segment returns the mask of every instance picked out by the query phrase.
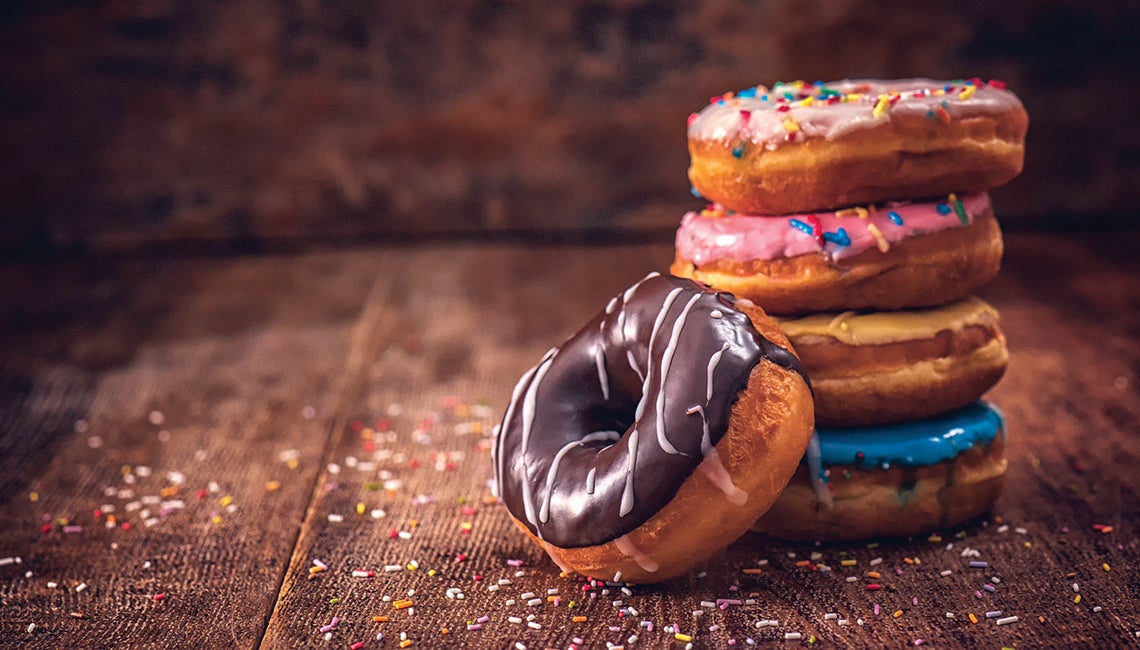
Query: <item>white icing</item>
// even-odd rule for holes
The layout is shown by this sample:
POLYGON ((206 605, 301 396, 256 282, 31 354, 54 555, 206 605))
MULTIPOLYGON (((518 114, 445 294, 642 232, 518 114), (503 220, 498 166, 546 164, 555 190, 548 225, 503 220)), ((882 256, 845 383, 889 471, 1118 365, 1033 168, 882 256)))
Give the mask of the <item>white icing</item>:
POLYGON ((605 368, 605 363, 603 347, 600 342, 595 347, 595 362, 598 374, 600 386, 604 400, 609 400, 609 392, 608 379, 605 368))
POLYGON ((523 422, 521 446, 522 455, 526 454, 535 416, 537 393, 541 383, 552 364, 551 363, 556 355, 557 349, 550 351, 540 363, 533 379, 528 388, 524 398, 522 412, 523 422))
POLYGON ((833 505, 832 497, 827 485, 822 476, 822 466, 820 441, 817 433, 813 432, 805 455, 808 467, 809 479, 821 505, 830 510, 833 505))
POLYGON ((703 433, 701 443, 701 448, 702 456, 707 456, 713 448, 707 418, 705 413, 703 407, 699 405, 695 405, 687 410, 687 414, 691 414, 698 413, 701 417, 702 421, 703 433))
POLYGON ((545 485, 546 489, 543 504, 539 513, 539 520, 544 524, 549 520, 549 513, 553 492, 553 487, 561 460, 565 454, 575 448, 591 442, 595 442, 600 440, 615 441, 619 439, 621 434, 615 431, 597 431, 586 435, 580 440, 571 442, 563 446, 555 455, 548 470, 545 485))
POLYGON ((640 280, 624 291, 622 298, 624 303, 628 303, 637 289, 645 282, 660 275, 658 272, 654 271, 648 274, 640 280))
MULTIPOLYGON (((504 417, 502 426, 508 426, 513 414, 522 392, 538 368, 538 364, 528 370, 519 380, 513 390, 511 399, 509 403, 507 411, 504 417)), ((502 445, 501 443, 493 448, 492 453, 498 455, 494 457, 495 463, 495 474, 500 481, 505 474, 504 459, 502 445)), ((499 443, 497 434, 494 442, 499 443)))
MULTIPOLYGON (((677 295, 683 290, 680 288, 675 288, 668 293, 656 318, 651 333, 649 341, 649 350, 652 355, 657 334, 664 321, 666 315, 677 295)), ((646 405, 646 398, 649 392, 649 383, 653 374, 652 359, 650 355, 647 369, 643 379, 642 394, 635 411, 635 421, 641 421, 646 405)), ((668 453, 676 453, 676 449, 674 451, 668 453)))
POLYGON ((629 364, 632 370, 638 375, 639 379, 643 382, 645 381, 645 375, 638 366, 632 350, 627 349, 626 353, 629 364))
POLYGON ((490 483, 490 487, 492 494, 495 498, 499 498, 501 494, 499 487, 498 453, 499 441, 499 437, 502 427, 502 423, 494 425, 492 432, 492 442, 490 451, 494 470, 492 479, 490 483))
POLYGON ((675 354, 677 345, 688 315, 702 294, 697 294, 691 297, 674 323, 669 341, 662 355, 660 371, 660 389, 657 394, 656 405, 656 430, 658 443, 665 452, 672 454, 681 454, 667 439, 665 427, 664 405, 666 392, 665 388, 670 367, 675 354))
POLYGON ((625 484, 619 510, 619 516, 623 517, 629 514, 632 510, 635 503, 634 486, 634 479, 636 464, 637 447, 639 434, 635 428, 630 434, 627 444, 628 458, 628 466, 625 484))
POLYGON ((720 459, 717 450, 713 447, 699 466, 699 470, 719 489, 723 492, 733 505, 742 506, 746 503, 749 497, 748 493, 735 486, 729 472, 720 459))
POLYGON ((524 463, 524 468, 522 484, 525 515, 541 536, 541 532, 538 528, 533 500, 533 489, 525 463, 530 435, 533 425, 535 414, 537 390, 550 367, 553 359, 557 353, 557 349, 552 349, 539 365, 539 368, 524 397, 522 414, 523 418, 523 424, 520 457, 524 463))
POLYGON ((595 483, 596 467, 592 467, 588 472, 586 478, 586 492, 591 495, 594 494, 595 483))
POLYGON ((636 547, 626 534, 614 540, 616 548, 624 555, 631 558, 640 567, 647 572, 654 573, 660 569, 660 565, 646 554, 636 547))
POLYGON ((724 352, 728 350, 731 345, 726 341, 722 346, 721 350, 711 355, 707 369, 706 388, 706 404, 711 400, 713 389, 713 376, 715 368, 719 363, 724 352))

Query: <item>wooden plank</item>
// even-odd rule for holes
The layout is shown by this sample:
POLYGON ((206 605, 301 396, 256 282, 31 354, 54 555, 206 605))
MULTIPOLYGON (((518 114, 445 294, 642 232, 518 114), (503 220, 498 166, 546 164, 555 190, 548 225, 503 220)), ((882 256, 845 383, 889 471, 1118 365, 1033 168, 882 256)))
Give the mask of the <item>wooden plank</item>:
POLYGON ((669 249, 660 245, 604 248, 441 247, 409 253, 389 262, 400 289, 380 309, 370 310, 378 328, 396 328, 396 343, 370 362, 367 383, 350 410, 323 481, 329 487, 319 494, 297 548, 263 647, 307 647, 322 639, 321 627, 340 617, 332 639, 342 645, 375 638, 378 632, 397 642, 402 631, 419 644, 478 644, 479 636, 439 637, 443 626, 457 634, 466 619, 477 619, 488 601, 478 599, 486 583, 515 573, 505 562, 517 557, 549 579, 549 567, 507 524, 500 508, 484 503, 488 474, 487 435, 518 375, 552 345, 577 329, 584 312, 667 260, 669 249), (420 602, 408 610, 397 610, 384 597, 420 602), (464 601, 445 597, 450 586, 467 592, 464 601), (314 561, 326 562, 330 571, 310 574, 314 561), (354 568, 376 573, 371 579, 352 576, 354 568), (372 616, 390 616, 389 623, 373 623, 372 616))
POLYGON ((585 590, 577 577, 565 577, 515 529, 502 508, 489 500, 488 437, 519 375, 605 303, 605 299, 651 269, 664 267, 672 253, 669 246, 523 250, 505 247, 445 247, 388 258, 399 289, 368 317, 379 327, 402 333, 368 365, 368 378, 337 431, 331 454, 262 646, 300 647, 318 644, 326 634, 331 644, 397 645, 404 634, 415 647, 566 647, 580 637, 587 648, 616 643, 669 646, 677 631, 711 647, 784 639, 787 633, 842 646, 901 646, 921 642, 966 647, 1127 644, 1139 626, 1131 568, 1136 566, 1135 522, 1140 520, 1140 481, 1129 469, 1140 455, 1135 390, 1137 311, 1133 233, 1124 245, 1107 246, 1109 238, 1009 237, 1009 269, 985 292, 1003 312, 1015 360, 1008 377, 992 396, 1009 415, 1011 467, 1008 490, 991 517, 931 538, 817 546, 788 544, 750 535, 710 562, 704 571, 663 586, 585 590), (1000 627, 984 613, 999 610, 1020 620, 1000 627), (969 569, 969 548, 990 564, 985 570, 969 569), (751 599, 753 604, 706 607, 702 602, 751 599), (865 588, 871 581, 885 585, 879 592, 865 588), (1093 524, 1113 526, 1106 535, 1093 524))
POLYGON ((630 282, 669 261, 669 244, 603 247, 436 246, 255 259, 150 261, 55 267, 8 267, 0 277, 4 330, 12 345, 0 349, 0 514, 8 526, 0 533, 0 564, 1 646, 316 646, 335 615, 330 645, 398 646, 404 632, 416 647, 566 647, 578 636, 591 648, 639 637, 640 645, 668 646, 673 623, 703 646, 778 640, 791 632, 834 645, 878 647, 928 643, 968 647, 1128 644, 1138 628, 1135 525, 1140 519, 1140 477, 1129 470, 1140 455, 1136 369, 1140 367, 1136 232, 1096 236, 1016 235, 1009 237, 1006 269, 985 294, 1003 312, 1014 364, 992 396, 1009 416, 1011 470, 1005 495, 990 519, 942 533, 942 540, 883 540, 879 544, 793 545, 748 535, 695 574, 663 586, 584 591, 578 578, 564 577, 517 531, 500 506, 488 502, 488 437, 519 375, 630 282), (180 507, 146 527, 142 509, 157 513, 172 471, 183 473, 180 507), (999 628, 983 614, 998 609, 1021 620, 999 628), (967 547, 989 562, 986 572, 967 569, 967 547), (752 598, 755 604, 705 608, 701 601, 752 598), (110 513, 135 525, 132 530, 102 528, 110 513), (879 571, 884 590, 867 591, 867 571, 879 571), (58 517, 83 525, 83 532, 64 533, 58 517), (532 608, 521 597, 529 591, 543 601, 532 608), (330 569, 310 575, 314 559, 330 569), (92 515, 105 502, 116 512, 92 515), (53 529, 40 533, 45 513, 53 529), (484 615, 483 629, 466 629, 484 615), (556 588, 559 604, 544 600, 556 588))
POLYGON ((379 268, 373 256, 361 253, 222 260, 199 259, 9 268, 3 284, 10 344, 0 352, 5 377, 0 392, 4 480, 0 503, 0 558, 21 558, 0 567, 0 645, 7 647, 251 647, 260 640, 308 502, 344 388, 353 328, 379 268))

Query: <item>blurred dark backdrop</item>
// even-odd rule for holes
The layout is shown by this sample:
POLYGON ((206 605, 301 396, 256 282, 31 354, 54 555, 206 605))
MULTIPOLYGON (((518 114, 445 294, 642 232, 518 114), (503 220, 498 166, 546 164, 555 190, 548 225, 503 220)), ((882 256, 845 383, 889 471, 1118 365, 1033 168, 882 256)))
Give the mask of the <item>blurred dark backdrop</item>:
POLYGON ((132 2, 10 0, 0 10, 0 249, 11 252, 138 251, 157 246, 335 242, 456 233, 555 231, 665 235, 695 205, 686 178, 685 118, 716 93, 774 80, 912 76, 1000 78, 1022 97, 1032 118, 1025 173, 993 196, 1005 228, 1125 226, 1140 195, 1140 133, 1136 69, 1140 63, 1140 9, 1135 2, 1000 2, 973 0, 949 3, 816 0, 645 2, 632 0, 355 2, 336 0, 148 0, 132 2))

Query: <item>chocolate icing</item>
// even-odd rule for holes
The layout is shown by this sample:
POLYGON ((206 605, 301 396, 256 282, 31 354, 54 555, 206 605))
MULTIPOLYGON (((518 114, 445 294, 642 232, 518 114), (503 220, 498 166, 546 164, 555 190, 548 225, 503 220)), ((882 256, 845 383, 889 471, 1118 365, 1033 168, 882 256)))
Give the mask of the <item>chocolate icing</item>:
MULTIPOLYGON (((512 514, 540 539, 563 548, 591 546, 614 540, 640 526, 667 503, 727 431, 731 407, 756 364, 763 358, 804 375, 798 361, 789 351, 770 342, 757 331, 746 314, 735 309, 735 298, 689 280, 652 273, 620 295, 561 347, 553 349, 518 381, 492 449, 497 490, 512 514)), ((710 470, 710 478, 733 500, 747 500, 747 495, 735 487, 721 465, 710 470)))

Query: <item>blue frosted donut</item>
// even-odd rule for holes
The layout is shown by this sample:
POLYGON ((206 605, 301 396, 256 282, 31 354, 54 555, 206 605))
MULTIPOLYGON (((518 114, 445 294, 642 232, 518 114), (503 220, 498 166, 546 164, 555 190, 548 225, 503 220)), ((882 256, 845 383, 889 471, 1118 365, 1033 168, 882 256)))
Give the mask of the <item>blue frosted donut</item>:
POLYGON ((1000 494, 1006 470, 1004 418, 994 405, 980 400, 955 411, 922 420, 874 427, 820 428, 813 437, 800 469, 772 509, 757 524, 756 529, 781 538, 819 540, 852 539, 886 536, 908 536, 957 525, 988 511, 1000 494))

